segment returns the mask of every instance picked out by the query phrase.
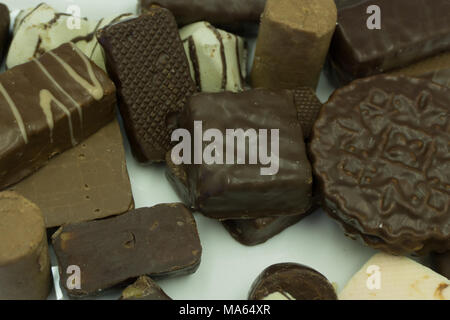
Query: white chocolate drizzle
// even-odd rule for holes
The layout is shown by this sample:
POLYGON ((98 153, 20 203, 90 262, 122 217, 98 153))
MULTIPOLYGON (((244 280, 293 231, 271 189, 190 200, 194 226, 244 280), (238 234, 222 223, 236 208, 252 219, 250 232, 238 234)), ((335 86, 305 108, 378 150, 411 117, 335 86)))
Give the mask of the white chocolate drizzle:
POLYGON ((28 144, 28 138, 23 119, 17 107, 7 92, 2 84, 0 82, 0 91, 6 100, 15 118, 21 132, 21 134, 26 144, 28 144))
POLYGON ((50 135, 51 143, 53 143, 53 133, 54 123, 53 114, 51 110, 51 105, 53 101, 57 107, 58 107, 67 115, 69 123, 69 127, 72 145, 74 146, 77 144, 74 136, 72 120, 70 111, 67 107, 54 97, 52 93, 48 89, 44 89, 40 91, 40 105, 46 117, 47 123, 50 130, 50 135))
POLYGON ((67 63, 51 51, 47 52, 55 58, 72 78, 79 83, 82 87, 86 89, 93 98, 98 101, 103 98, 104 92, 103 88, 99 80, 96 77, 92 65, 82 52, 80 52, 76 47, 72 45, 73 49, 78 54, 85 64, 87 68, 90 79, 93 84, 92 84, 87 81, 82 77, 67 63))

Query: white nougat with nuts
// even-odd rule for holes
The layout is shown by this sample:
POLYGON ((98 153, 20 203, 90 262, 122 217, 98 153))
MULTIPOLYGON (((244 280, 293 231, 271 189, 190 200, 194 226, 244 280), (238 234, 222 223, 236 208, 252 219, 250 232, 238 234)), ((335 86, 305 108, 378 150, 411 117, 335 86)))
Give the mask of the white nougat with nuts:
POLYGON ((180 34, 189 62, 192 77, 196 83, 199 90, 203 92, 216 92, 227 91, 238 92, 243 90, 245 85, 245 78, 247 75, 247 52, 245 40, 240 37, 216 28, 207 22, 198 22, 184 27, 180 30, 180 34))

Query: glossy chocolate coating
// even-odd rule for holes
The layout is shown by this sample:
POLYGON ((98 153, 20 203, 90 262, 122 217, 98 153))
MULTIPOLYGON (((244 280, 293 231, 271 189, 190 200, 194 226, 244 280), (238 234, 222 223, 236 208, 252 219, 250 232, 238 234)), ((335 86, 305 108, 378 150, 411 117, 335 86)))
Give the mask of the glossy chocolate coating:
POLYGON ((430 251, 445 251, 450 249, 450 195, 448 191, 450 180, 448 161, 450 135, 448 114, 450 99, 450 90, 427 80, 388 76, 377 76, 356 81, 349 85, 336 91, 322 110, 314 128, 311 149, 315 172, 324 195, 324 206, 331 216, 340 221, 350 234, 360 235, 371 246, 396 254, 424 254, 430 251))
POLYGON ((61 280, 61 286, 67 289, 67 280, 69 276, 66 272, 68 266, 75 265, 80 267, 81 275, 81 289, 66 290, 70 296, 79 297, 96 294, 107 289, 143 275, 159 278, 189 274, 195 272, 199 266, 202 250, 195 221, 190 211, 183 204, 162 204, 149 208, 141 208, 113 218, 67 225, 59 229, 52 237, 52 241, 58 261, 61 280))
POLYGON ((385 72, 408 65, 419 60, 450 50, 450 21, 445 13, 450 12, 450 2, 446 0, 436 0, 431 2, 426 0, 375 0, 348 7, 339 11, 338 24, 331 48, 331 57, 341 82, 345 83, 355 79, 385 72), (366 13, 368 5, 378 5, 381 10, 381 30, 370 30, 367 26, 367 20, 370 15, 366 13))
POLYGON ((337 300, 337 296, 335 290, 329 281, 320 273, 306 266, 294 263, 279 263, 271 266, 265 269, 254 282, 249 294, 249 300, 337 300))
POLYGON ((3 57, 6 51, 9 40, 10 15, 8 7, 4 4, 0 2, 0 63, 3 59, 3 57))
POLYGON ((99 31, 97 35, 99 43, 103 46, 105 53, 107 70, 118 88, 119 107, 133 154, 139 162, 146 163, 164 161, 166 152, 170 150, 172 127, 172 119, 183 107, 188 97, 197 90, 191 77, 188 62, 174 17, 168 10, 156 6, 147 13, 137 18, 111 25, 99 31))
POLYGON ((125 153, 120 127, 117 120, 114 120, 77 146, 55 157, 44 167, 37 172, 14 185, 9 189, 16 191, 39 206, 43 214, 45 222, 47 228, 58 227, 65 224, 98 219, 120 214, 133 209, 134 205, 130 182, 126 165, 125 153))
POLYGON ((46 299, 50 292, 51 286, 50 261, 47 242, 46 230, 42 214, 40 210, 36 205, 14 192, 7 191, 0 193, 0 300, 37 300, 46 299))
POLYGON ((37 60, 15 67, 0 75, 0 189, 10 186, 36 171, 43 166, 54 156, 77 145, 108 123, 113 119, 116 100, 115 95, 115 87, 104 71, 99 68, 71 44, 65 44, 44 55, 37 60))
POLYGON ((158 286, 159 285, 147 276, 140 276, 136 282, 126 288, 122 293, 120 300, 173 300, 158 286))
POLYGON ((432 266, 435 271, 447 278, 450 279, 450 251, 448 251, 448 252, 440 254, 436 253, 432 255, 432 266))
POLYGON ((173 13, 179 25, 183 26, 192 23, 200 21, 207 21, 216 26, 232 31, 243 31, 243 26, 248 24, 251 25, 258 25, 260 20, 260 16, 263 12, 266 0, 176 0, 140 0, 139 5, 140 12, 146 12, 154 5, 159 5, 168 9, 173 13))
MULTIPOLYGON (((194 121, 202 121, 203 131, 213 128, 217 129, 225 136, 227 129, 256 129, 268 129, 267 138, 270 139, 272 129, 279 129, 279 169, 276 175, 261 175, 260 168, 269 166, 250 164, 217 164, 185 165, 191 203, 194 208, 209 217, 219 219, 253 218, 277 216, 295 215, 304 213, 311 207, 312 181, 312 170, 306 155, 304 140, 292 92, 288 91, 273 91, 261 89, 257 89, 239 93, 233 93, 199 94, 192 96, 180 117, 180 128, 185 128, 194 138, 194 121)), ((250 149, 246 147, 246 160, 250 149)), ((194 144, 192 143, 192 155, 194 155, 194 144)), ((203 142, 203 148, 210 143, 203 142)))

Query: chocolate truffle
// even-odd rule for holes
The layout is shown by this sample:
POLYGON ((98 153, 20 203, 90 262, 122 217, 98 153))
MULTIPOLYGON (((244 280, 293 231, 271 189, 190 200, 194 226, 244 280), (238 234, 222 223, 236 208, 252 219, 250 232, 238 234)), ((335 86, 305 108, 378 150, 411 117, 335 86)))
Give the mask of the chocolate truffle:
POLYGON ((36 205, 14 192, 7 191, 0 193, 0 299, 13 300, 35 300, 46 299, 49 294, 51 287, 50 261, 47 242, 47 238, 45 226, 41 211, 36 205))
POLYGON ((255 58, 251 75, 251 80, 253 87, 292 89, 298 87, 307 86, 315 89, 318 83, 319 77, 327 55, 329 46, 336 26, 337 10, 333 0, 268 0, 262 18, 256 48, 255 58))
POLYGON ((249 300, 337 300, 335 289, 329 281, 321 274, 315 270, 306 266, 294 263, 281 263, 270 266, 263 271, 254 282, 249 294, 249 300))
POLYGON ((173 300, 158 286, 159 285, 147 276, 140 276, 136 281, 136 282, 126 288, 122 293, 120 300, 173 300))
POLYGON ((406 257, 394 256, 382 253, 373 256, 351 279, 339 294, 339 300, 450 300, 450 281, 426 267, 406 257))
POLYGON ((377 76, 356 81, 345 87, 336 91, 322 110, 314 127, 311 151, 317 180, 324 195, 323 204, 327 212, 341 223, 348 233, 362 237, 370 246, 395 254, 425 254, 431 251, 443 252, 450 249, 450 194, 448 188, 450 184, 450 172, 448 168, 448 161, 450 134, 448 113, 450 101, 450 89, 422 79, 387 76, 377 76))
POLYGON ((198 22, 193 24, 186 26, 180 30, 180 35, 183 42, 186 54, 189 60, 191 75, 196 83, 198 91, 207 92, 234 91, 233 92, 243 91, 245 85, 246 70, 247 64, 247 53, 245 39, 214 27, 209 22, 198 22))

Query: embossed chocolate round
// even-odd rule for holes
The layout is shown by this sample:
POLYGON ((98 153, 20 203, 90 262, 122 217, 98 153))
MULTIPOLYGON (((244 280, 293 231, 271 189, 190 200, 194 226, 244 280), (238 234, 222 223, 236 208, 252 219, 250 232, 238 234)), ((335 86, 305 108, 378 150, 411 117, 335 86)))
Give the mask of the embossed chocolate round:
POLYGON ((249 300, 337 300, 335 289, 327 279, 320 273, 315 270, 303 265, 294 263, 281 263, 270 266, 263 271, 253 283, 249 296, 249 300))
POLYGON ((370 246, 396 254, 412 253, 425 254, 431 250, 442 252, 450 249, 450 123, 449 119, 450 101, 450 90, 426 80, 402 77, 377 76, 356 81, 345 87, 336 91, 322 110, 314 129, 311 149, 315 172, 323 191, 325 209, 342 224, 348 233, 358 235, 370 246))

